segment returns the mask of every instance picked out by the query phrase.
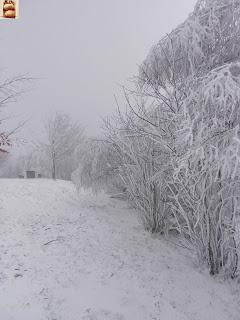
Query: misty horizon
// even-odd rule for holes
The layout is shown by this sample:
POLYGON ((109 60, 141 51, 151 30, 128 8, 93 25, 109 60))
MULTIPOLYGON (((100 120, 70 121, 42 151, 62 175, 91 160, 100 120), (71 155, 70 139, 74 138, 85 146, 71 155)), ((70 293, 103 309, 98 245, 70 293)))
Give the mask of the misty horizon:
POLYGON ((116 109, 114 95, 118 96, 120 103, 124 105, 121 95, 121 85, 128 85, 128 79, 138 74, 138 66, 143 62, 152 46, 181 22, 185 20, 193 9, 195 0, 188 0, 177 2, 173 0, 169 1, 126 1, 116 2, 107 0, 86 2, 78 1, 71 1, 72 10, 67 9, 64 2, 54 0, 48 1, 47 8, 44 1, 25 1, 20 2, 20 18, 15 21, 0 20, 1 27, 0 40, 5 45, 1 47, 1 66, 2 78, 9 78, 20 75, 24 75, 37 79, 28 83, 24 83, 23 88, 26 92, 6 109, 6 113, 13 116, 12 123, 12 128, 19 122, 27 120, 26 124, 20 133, 19 137, 38 139, 42 134, 42 122, 50 115, 56 112, 63 112, 68 113, 86 129, 86 134, 92 136, 101 135, 102 118, 111 116, 116 109))

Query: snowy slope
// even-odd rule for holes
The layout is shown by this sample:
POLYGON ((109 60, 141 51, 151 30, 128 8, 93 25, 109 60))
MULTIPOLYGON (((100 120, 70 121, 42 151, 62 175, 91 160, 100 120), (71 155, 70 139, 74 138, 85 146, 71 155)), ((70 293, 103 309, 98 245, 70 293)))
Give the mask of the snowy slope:
POLYGON ((130 210, 124 202, 113 200, 103 195, 95 197, 83 193, 78 197, 73 186, 70 182, 42 180, 0 180, 0 320, 135 320, 221 320, 240 319, 240 310, 236 295, 227 283, 222 283, 209 277, 207 273, 196 269, 192 260, 175 247, 162 240, 155 239, 142 228, 135 212, 130 210))

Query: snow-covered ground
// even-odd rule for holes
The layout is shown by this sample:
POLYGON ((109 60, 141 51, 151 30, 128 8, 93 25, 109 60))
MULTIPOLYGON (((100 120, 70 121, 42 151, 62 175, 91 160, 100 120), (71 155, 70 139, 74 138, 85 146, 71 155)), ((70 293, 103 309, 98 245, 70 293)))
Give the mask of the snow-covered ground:
POLYGON ((84 192, 78 196, 71 182, 41 180, 0 180, 0 320, 140 320, 221 320, 240 319, 240 307, 237 300, 236 285, 232 283, 232 290, 228 284, 212 278, 205 271, 197 269, 193 261, 182 249, 156 238, 145 232, 134 211, 129 209, 126 203, 111 199, 103 195, 95 197, 84 192))

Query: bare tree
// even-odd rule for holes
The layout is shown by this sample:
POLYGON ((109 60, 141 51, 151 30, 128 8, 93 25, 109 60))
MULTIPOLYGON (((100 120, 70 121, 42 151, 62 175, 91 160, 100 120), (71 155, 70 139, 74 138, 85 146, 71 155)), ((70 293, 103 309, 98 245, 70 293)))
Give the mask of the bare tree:
POLYGON ((56 179, 58 175, 57 171, 59 163, 68 157, 73 154, 79 144, 81 144, 83 140, 83 130, 77 123, 72 123, 70 117, 65 114, 56 113, 55 115, 50 118, 45 125, 45 130, 47 138, 47 143, 42 143, 40 147, 42 147, 51 163, 51 173, 53 179, 56 179))
MULTIPOLYGON (((27 77, 23 76, 20 76, 0 81, 0 112, 2 113, 7 105, 13 102, 16 102, 18 97, 24 93, 22 86, 25 82, 32 80, 32 78, 27 77)), ((12 145, 12 141, 11 136, 13 136, 18 130, 22 128, 25 122, 19 124, 13 129, 9 129, 6 124, 11 117, 5 116, 0 117, 0 154, 6 153, 8 148, 12 145)))

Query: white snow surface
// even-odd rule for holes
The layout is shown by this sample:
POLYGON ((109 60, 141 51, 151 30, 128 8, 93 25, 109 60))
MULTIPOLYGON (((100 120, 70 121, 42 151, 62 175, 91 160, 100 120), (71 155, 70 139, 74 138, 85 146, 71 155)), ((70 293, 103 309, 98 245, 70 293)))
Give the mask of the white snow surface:
POLYGON ((28 180, 0 179, 0 320, 136 320, 221 320, 240 319, 237 283, 221 281, 210 277, 206 270, 197 268, 191 256, 183 249, 173 245, 167 241, 153 236, 144 230, 136 212, 130 209, 125 202, 112 199, 103 194, 96 196, 83 192, 79 195, 71 182, 43 180, 28 180))

